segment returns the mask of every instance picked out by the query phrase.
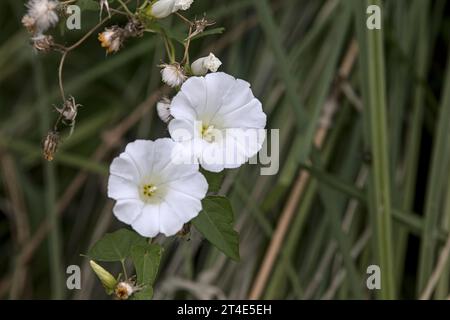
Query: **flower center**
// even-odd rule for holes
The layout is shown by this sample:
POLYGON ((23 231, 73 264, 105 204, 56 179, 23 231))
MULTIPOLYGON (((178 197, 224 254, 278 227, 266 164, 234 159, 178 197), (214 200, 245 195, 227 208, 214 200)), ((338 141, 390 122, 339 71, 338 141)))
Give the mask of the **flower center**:
POLYGON ((216 130, 213 125, 202 125, 201 130, 201 134, 202 138, 208 142, 214 142, 215 140, 214 131, 216 130))
POLYGON ((151 199, 154 195, 158 188, 155 186, 151 184, 143 184, 141 190, 141 194, 144 201, 147 201, 151 199))

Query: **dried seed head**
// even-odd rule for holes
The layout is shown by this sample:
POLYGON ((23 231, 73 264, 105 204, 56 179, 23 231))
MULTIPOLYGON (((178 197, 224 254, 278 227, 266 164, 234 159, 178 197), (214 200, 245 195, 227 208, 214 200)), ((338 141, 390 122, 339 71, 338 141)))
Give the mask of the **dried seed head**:
POLYGON ((36 20, 32 17, 30 15, 26 14, 22 19, 21 21, 23 25, 27 30, 30 34, 34 34, 36 30, 36 20))
POLYGON ((43 142, 43 147, 42 145, 43 150, 43 154, 44 158, 48 161, 52 161, 56 152, 58 146, 59 140, 59 133, 55 131, 49 131, 43 142))
POLYGON ((172 118, 171 114, 170 113, 170 107, 171 101, 167 97, 163 97, 157 104, 156 106, 158 115, 161 120, 165 123, 168 123, 172 118))
POLYGON ((51 51, 54 46, 54 40, 52 36, 50 35, 41 35, 34 37, 30 40, 32 40, 33 48, 38 51, 40 52, 44 52, 45 53, 51 51))
POLYGON ((35 35, 41 35, 51 27, 55 26, 59 20, 58 13, 59 1, 53 0, 29 0, 26 5, 28 9, 27 14, 23 17, 22 22, 26 28, 30 31, 35 35))
POLYGON ((190 36, 188 37, 191 38, 201 33, 209 26, 211 26, 215 24, 215 22, 213 21, 208 20, 206 17, 201 18, 203 19, 198 19, 194 21, 194 30, 190 36))
POLYGON ((114 26, 110 28, 106 28, 103 32, 98 34, 98 39, 100 42, 102 47, 106 48, 107 53, 114 53, 120 50, 124 40, 124 30, 118 26, 114 26))
POLYGON ((78 109, 81 105, 76 103, 74 97, 70 96, 64 103, 62 107, 63 108, 55 108, 58 113, 60 113, 64 121, 71 123, 75 121, 77 114, 78 109))
POLYGON ((124 30, 124 34, 126 38, 129 37, 141 37, 144 33, 145 27, 140 21, 136 19, 132 19, 125 25, 124 30))
POLYGON ((133 284, 127 281, 123 281, 118 283, 114 291, 117 298, 121 300, 126 300, 135 292, 135 288, 133 284))

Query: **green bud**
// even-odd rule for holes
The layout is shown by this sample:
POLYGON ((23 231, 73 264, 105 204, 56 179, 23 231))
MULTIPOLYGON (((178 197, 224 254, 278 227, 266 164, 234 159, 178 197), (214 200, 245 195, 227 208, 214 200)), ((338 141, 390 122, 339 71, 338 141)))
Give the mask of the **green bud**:
POLYGON ((117 281, 109 272, 92 260, 90 260, 90 265, 91 267, 98 277, 103 285, 108 295, 111 295, 114 291, 115 288, 117 284, 117 281))

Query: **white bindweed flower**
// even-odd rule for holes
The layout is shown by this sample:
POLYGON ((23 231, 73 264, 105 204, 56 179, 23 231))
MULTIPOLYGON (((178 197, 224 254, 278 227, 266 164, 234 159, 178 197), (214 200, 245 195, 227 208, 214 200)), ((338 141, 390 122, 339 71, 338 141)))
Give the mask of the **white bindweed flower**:
POLYGON ((164 18, 175 12, 179 10, 185 10, 189 9, 189 8, 193 2, 193 0, 158 0, 158 1, 151 5, 151 15, 156 18, 160 18, 158 19, 164 18))
POLYGON ((171 100, 165 97, 159 101, 156 106, 158 116, 164 123, 168 123, 171 119, 170 110, 170 106, 171 100))
POLYGON ((205 75, 208 71, 208 70, 212 72, 217 72, 218 68, 222 65, 222 62, 212 53, 211 52, 208 56, 200 58, 193 62, 191 66, 191 70, 194 75, 199 76, 205 75))
POLYGON ((110 175, 108 183, 108 196, 117 201, 113 210, 116 217, 121 221, 128 224, 141 235, 148 237, 153 237, 160 233, 170 236, 176 234, 187 222, 196 217, 202 208, 201 200, 205 197, 208 186, 206 179, 198 170, 198 165, 192 164, 175 164, 172 157, 177 144, 168 138, 152 141, 138 140, 128 144, 124 152, 112 162, 110 169, 110 175))
POLYGON ((23 17, 22 22, 24 25, 31 33, 39 35, 43 33, 48 29, 56 25, 59 20, 59 18, 56 11, 59 4, 59 2, 54 0, 30 0, 26 5, 28 9, 28 13, 23 17))
POLYGON ((256 154, 261 148, 265 138, 266 115, 263 111, 260 101, 254 97, 248 82, 233 77, 221 72, 208 74, 204 77, 191 77, 182 85, 181 89, 173 99, 171 105, 171 114, 174 119, 169 123, 169 130, 171 137, 183 147, 184 153, 184 162, 191 161, 198 161, 204 169, 215 172, 219 172, 225 168, 234 168, 238 167, 256 154))
POLYGON ((168 85, 172 87, 179 87, 187 78, 182 67, 178 63, 175 63, 171 64, 164 64, 159 67, 163 68, 161 69, 162 81, 168 85))

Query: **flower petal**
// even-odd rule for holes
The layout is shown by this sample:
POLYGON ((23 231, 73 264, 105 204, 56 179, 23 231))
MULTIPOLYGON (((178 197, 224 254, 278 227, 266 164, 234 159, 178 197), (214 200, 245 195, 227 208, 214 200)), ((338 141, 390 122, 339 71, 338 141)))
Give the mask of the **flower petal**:
MULTIPOLYGON (((171 103, 170 110, 172 116, 177 119, 182 119, 194 121, 197 117, 197 113, 196 110, 192 104, 191 101, 183 91, 180 91, 173 99, 171 103)), ((187 82, 191 81, 189 79, 187 82)))
POLYGON ((131 224, 134 230, 136 230, 140 234, 145 237, 155 237, 160 231, 160 205, 146 204, 143 208, 141 213, 131 224))
POLYGON ((245 81, 240 79, 236 79, 232 88, 228 92, 224 93, 222 104, 220 111, 221 114, 226 113, 235 109, 241 106, 245 105, 255 98, 250 88, 250 84, 245 81))
POLYGON ((175 234, 182 229, 184 222, 179 218, 177 214, 167 202, 160 203, 160 232, 168 236, 176 235, 175 234))
MULTIPOLYGON (((172 119, 168 125, 168 129, 171 136, 174 141, 179 142, 188 141, 194 139, 196 135, 195 133, 195 125, 193 122, 182 119, 172 119)), ((198 134, 197 134, 198 137, 200 135, 198 134)))
POLYGON ((181 192, 177 190, 169 188, 167 193, 165 197, 166 201, 170 206, 174 210, 181 221, 185 223, 191 220, 196 217, 201 210, 202 206, 200 199, 195 198, 184 192, 181 192))
POLYGON ((223 99, 226 95, 234 86, 236 82, 235 78, 222 72, 217 73, 212 73, 205 76, 205 80, 207 93, 206 103, 205 107, 200 114, 200 119, 209 125, 214 117, 222 108, 223 103, 223 99))
POLYGON ((137 185, 129 180, 120 177, 115 175, 111 174, 108 181, 108 197, 116 200, 127 199, 136 199, 136 200, 140 199, 139 191, 137 185))
POLYGON ((149 175, 152 171, 154 159, 155 150, 155 146, 153 141, 149 140, 137 140, 128 144, 125 150, 125 154, 126 152, 134 162, 139 171, 141 176, 149 175))
POLYGON ((192 174, 170 182, 167 187, 178 192, 184 193, 192 197, 200 200, 204 198, 207 192, 208 188, 208 184, 206 178, 198 171, 192 174))
POLYGON ((183 163, 177 162, 178 156, 177 152, 181 152, 176 143, 168 138, 163 139, 159 139, 155 142, 156 146, 155 149, 156 151, 155 158, 158 159, 154 164, 154 174, 159 177, 159 183, 164 184, 176 180, 181 179, 194 173, 198 172, 198 164, 193 163, 191 162, 187 163, 183 163))
POLYGON ((129 199, 131 200, 118 200, 113 209, 113 212, 117 219, 127 224, 131 224, 141 213, 144 206, 143 202, 139 200, 135 200, 129 199))
POLYGON ((115 175, 127 180, 138 183, 140 176, 139 171, 136 165, 131 157, 126 153, 122 153, 120 156, 115 158, 111 164, 110 169, 110 174, 115 175))
MULTIPOLYGON (((191 77, 181 86, 181 91, 190 102, 190 106, 195 110, 197 115, 196 120, 202 120, 198 118, 204 111, 206 107, 207 99, 207 91, 206 82, 204 77, 191 77)), ((174 99, 179 95, 178 93, 174 99)))
POLYGON ((244 105, 236 106, 231 110, 232 106, 227 106, 227 111, 221 109, 215 117, 215 121, 219 121, 224 128, 264 128, 266 124, 266 115, 262 110, 262 106, 259 100, 254 97, 251 101, 244 105))

